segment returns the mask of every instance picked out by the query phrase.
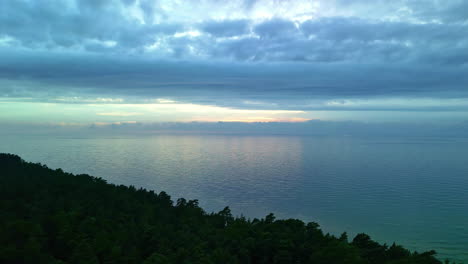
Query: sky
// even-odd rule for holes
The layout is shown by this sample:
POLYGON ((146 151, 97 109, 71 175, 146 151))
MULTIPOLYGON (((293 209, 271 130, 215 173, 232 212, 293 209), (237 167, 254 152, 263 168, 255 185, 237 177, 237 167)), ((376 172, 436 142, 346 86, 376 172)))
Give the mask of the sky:
POLYGON ((460 0, 372 0, 319 0, 313 1, 263 0, 193 0, 189 1, 171 0, 11 0, 0 2, 0 125, 9 126, 20 124, 53 124, 62 126, 93 125, 151 124, 169 122, 310 122, 310 120, 383 123, 395 122, 445 124, 465 123, 468 116, 468 1, 460 0))

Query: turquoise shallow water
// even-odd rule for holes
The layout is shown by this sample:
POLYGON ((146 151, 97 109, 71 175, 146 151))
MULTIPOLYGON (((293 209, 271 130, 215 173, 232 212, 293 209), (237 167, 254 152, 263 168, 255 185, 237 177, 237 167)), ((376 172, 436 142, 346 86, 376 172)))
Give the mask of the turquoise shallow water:
POLYGON ((436 249, 441 259, 447 258, 468 263, 468 138, 394 138, 313 137, 210 135, 155 135, 151 136, 95 137, 61 137, 3 136, 0 140, 0 152, 9 152, 21 155, 25 160, 44 163, 53 168, 61 168, 72 173, 86 173, 103 178, 113 183, 130 185, 168 192, 173 198, 182 197, 199 200, 202 207, 209 211, 220 210, 228 204, 236 215, 242 214, 248 217, 261 217, 272 211, 279 217, 291 217, 318 222, 326 232, 337 234, 346 231, 351 235, 361 232, 367 233, 380 242, 391 243, 395 241, 414 250, 436 249))

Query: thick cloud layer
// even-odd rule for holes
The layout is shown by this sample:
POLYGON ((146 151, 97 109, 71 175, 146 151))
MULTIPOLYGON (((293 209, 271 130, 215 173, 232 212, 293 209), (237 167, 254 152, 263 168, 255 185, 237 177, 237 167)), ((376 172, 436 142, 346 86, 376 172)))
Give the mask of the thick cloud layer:
POLYGON ((468 83, 468 18, 464 12, 468 7, 466 1, 459 0, 443 1, 398 0, 394 1, 344 0, 290 1, 268 0, 243 0, 233 1, 203 0, 190 1, 122 0, 109 1, 101 0, 13 0, 0 3, 0 97, 15 100, 43 102, 78 103, 98 102, 100 97, 113 99, 102 103, 143 103, 160 98, 183 102, 252 109, 387 111, 467 111, 468 83))
POLYGON ((463 105, 456 104, 450 105, 454 100, 463 100, 468 97, 466 67, 438 67, 427 65, 398 64, 394 65, 358 64, 321 64, 293 63, 271 64, 261 63, 251 64, 176 62, 159 62, 137 59, 118 59, 107 56, 70 56, 66 54, 56 53, 54 58, 50 57, 51 53, 35 54, 14 53, 3 55, 4 60, 0 62, 0 96, 10 98, 24 97, 44 101, 54 101, 58 98, 84 97, 99 98, 125 98, 125 103, 148 103, 147 99, 166 98, 179 101, 235 107, 311 110, 345 110, 350 107, 361 110, 455 110, 463 105), (419 99, 411 102, 395 104, 388 98, 397 100, 406 98, 419 99), (362 99, 371 100, 376 102, 363 104, 362 99), (357 99, 361 99, 361 105, 352 105, 357 99), (424 105, 417 104, 420 100, 426 101, 424 105))
POLYGON ((18 0, 14 1, 2 1, 0 17, 0 39, 3 47, 21 47, 29 49, 83 51, 124 55, 137 54, 161 58, 210 60, 215 59, 249 61, 286 61, 391 63, 404 61, 425 63, 459 65, 466 64, 468 59, 467 17, 463 12, 467 7, 466 1, 417 1, 308 1, 228 1, 193 1, 181 3, 173 1, 128 0, 116 1, 61 1, 39 0, 33 1, 18 0))

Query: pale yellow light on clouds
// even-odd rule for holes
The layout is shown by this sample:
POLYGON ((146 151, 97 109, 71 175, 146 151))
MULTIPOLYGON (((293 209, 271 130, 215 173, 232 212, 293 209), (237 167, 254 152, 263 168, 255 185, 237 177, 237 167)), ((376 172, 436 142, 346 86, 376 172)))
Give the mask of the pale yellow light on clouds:
POLYGON ((308 118, 302 117, 307 113, 304 111, 278 110, 266 110, 238 109, 208 105, 204 105, 185 103, 168 103, 167 101, 163 103, 145 104, 119 104, 114 106, 122 109, 130 109, 143 114, 149 118, 155 118, 147 121, 199 121, 212 122, 221 121, 230 122, 228 121, 237 122, 298 122, 310 120, 308 118), (168 118, 174 118, 171 120, 165 120, 168 118))
POLYGON ((301 122, 309 120, 308 113, 304 111, 239 109, 209 105, 176 102, 171 100, 164 100, 158 103, 131 104, 127 103, 81 103, 37 102, 3 101, 0 105, 0 119, 33 122, 76 123, 97 123, 102 122, 107 123, 127 121, 140 122, 187 122, 194 121, 215 122, 219 121, 232 122, 301 122))
POLYGON ((104 113, 97 113, 97 115, 102 116, 117 116, 121 117, 134 116, 143 115, 142 113, 128 112, 108 112, 104 113))

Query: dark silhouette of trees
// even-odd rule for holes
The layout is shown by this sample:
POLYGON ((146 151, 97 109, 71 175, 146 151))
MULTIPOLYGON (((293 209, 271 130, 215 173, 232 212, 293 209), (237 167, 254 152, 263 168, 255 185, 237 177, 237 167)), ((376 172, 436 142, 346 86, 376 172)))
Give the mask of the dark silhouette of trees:
POLYGON ((316 223, 305 223, 296 219, 278 220, 271 213, 263 219, 250 220, 243 217, 234 217, 228 207, 217 213, 207 213, 200 208, 196 200, 188 201, 182 198, 173 203, 169 195, 126 186, 109 184, 104 180, 86 175, 73 175, 59 170, 52 170, 43 165, 28 163, 17 156, 8 154, 0 154, 0 263, 48 263, 63 264, 132 263, 155 264, 180 263, 225 263, 229 264, 244 263, 260 264, 264 263, 371 264, 383 263, 392 264, 428 264, 442 263, 433 257, 436 252, 414 253, 394 244, 390 247, 381 245, 364 234, 359 234, 349 243, 346 232, 338 238, 322 232, 316 223))

